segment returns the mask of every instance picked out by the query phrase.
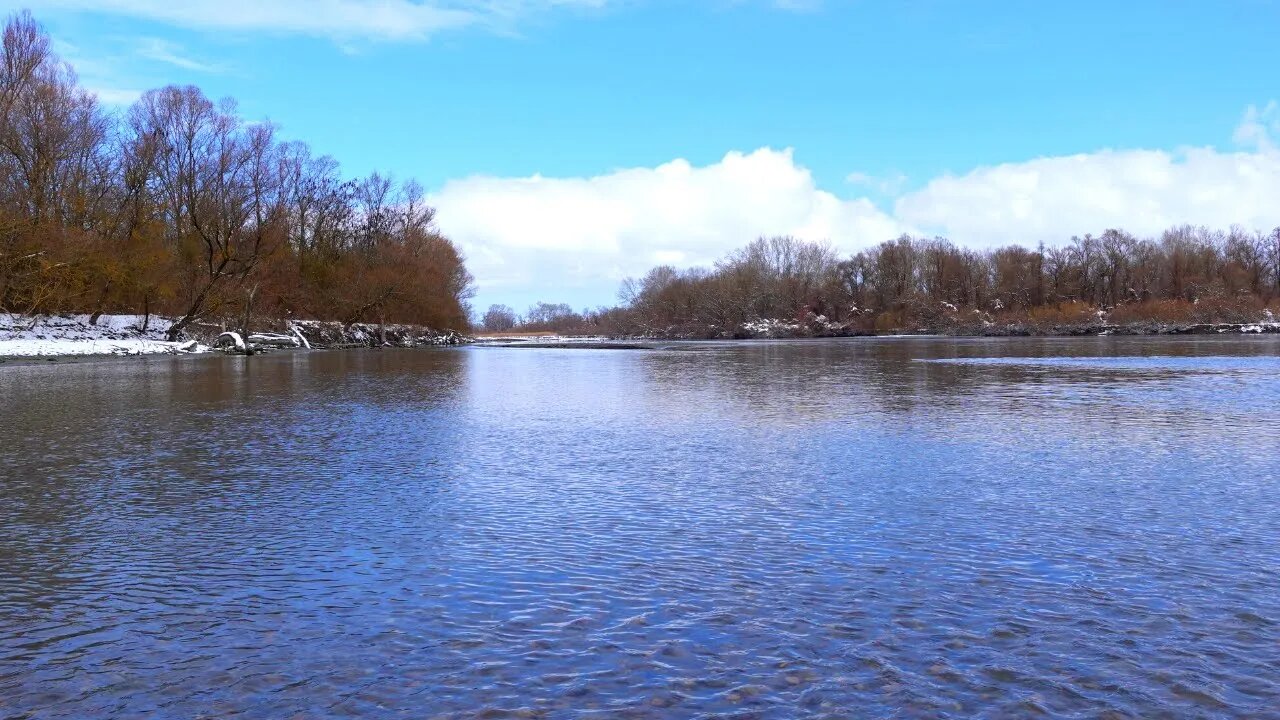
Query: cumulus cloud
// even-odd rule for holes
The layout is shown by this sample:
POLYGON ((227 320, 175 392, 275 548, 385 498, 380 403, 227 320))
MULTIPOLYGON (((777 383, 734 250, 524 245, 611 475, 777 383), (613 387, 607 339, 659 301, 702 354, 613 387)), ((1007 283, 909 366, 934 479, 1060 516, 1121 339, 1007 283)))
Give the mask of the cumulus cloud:
POLYGON ((1232 139, 1244 149, 1232 152, 1205 147, 1164 150, 1111 150, 980 167, 962 175, 947 175, 930 180, 920 189, 899 196, 894 205, 894 216, 904 223, 977 247, 1013 244, 1060 243, 1074 235, 1120 227, 1139 235, 1154 235, 1171 226, 1186 223, 1224 228, 1236 223, 1251 229, 1268 229, 1280 225, 1280 153, 1273 139, 1280 130, 1280 106, 1273 100, 1262 107, 1248 106, 1232 139))
POLYGON ((596 8, 605 5, 605 0, 191 0, 33 0, 33 8, 52 8, 126 16, 202 30, 260 31, 320 36, 343 39, 360 38, 400 41, 420 40, 441 31, 469 26, 502 24, 527 14, 567 7, 596 8))
POLYGON ((583 296, 589 288, 596 302, 606 302, 620 278, 641 274, 655 264, 706 265, 757 236, 781 234, 828 241, 846 253, 907 233, 940 234, 969 247, 1065 242, 1073 235, 1119 227, 1141 235, 1156 235, 1165 228, 1182 223, 1267 229, 1280 225, 1280 153, 1272 140, 1278 112, 1274 103, 1247 111, 1234 137, 1244 148, 1229 152, 1206 147, 1171 150, 1109 150, 976 168, 966 173, 936 177, 910 190, 900 189, 901 177, 883 181, 854 173, 847 179, 857 187, 892 192, 885 209, 866 197, 841 197, 820 187, 789 150, 760 149, 750 153, 732 152, 716 163, 700 167, 678 159, 656 167, 626 169, 590 178, 476 177, 448 182, 433 198, 443 230, 462 244, 481 290, 480 301, 513 292, 550 299, 583 296))
POLYGON ((1280 226, 1280 154, 1268 145, 1249 152, 1221 152, 1209 147, 1169 151, 1158 150, 1106 151, 979 168, 964 175, 935 178, 922 188, 898 198, 893 212, 900 221, 969 245, 986 246, 1009 244, 1061 243, 1072 235, 1119 227, 1140 235, 1154 235, 1171 226, 1184 223, 1224 228, 1236 223, 1255 230, 1280 226))
POLYGON ((461 243, 483 290, 544 284, 548 286, 593 284, 605 279, 614 284, 628 275, 642 274, 655 264, 706 265, 757 235, 787 234, 830 241, 845 251, 895 235, 906 229, 866 199, 844 200, 818 187, 810 172, 796 163, 790 150, 761 149, 751 153, 732 152, 716 163, 698 168, 681 159, 653 168, 626 169, 591 178, 514 178, 476 177, 449 182, 432 198, 443 230, 461 243))

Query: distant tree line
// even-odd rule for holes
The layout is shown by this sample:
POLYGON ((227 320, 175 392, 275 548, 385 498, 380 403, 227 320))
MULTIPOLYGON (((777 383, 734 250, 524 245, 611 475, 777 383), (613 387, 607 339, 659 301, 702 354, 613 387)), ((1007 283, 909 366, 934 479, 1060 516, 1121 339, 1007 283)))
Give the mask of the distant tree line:
POLYGON ((0 311, 33 314, 61 311, 162 313, 177 319, 172 336, 202 318, 243 318, 255 313, 336 320, 419 323, 439 328, 466 328, 472 281, 457 247, 438 231, 420 185, 375 174, 356 180, 343 179, 333 158, 315 155, 304 143, 280 140, 272 124, 244 121, 232 101, 213 102, 194 87, 167 87, 148 92, 122 115, 107 113, 52 50, 49 36, 26 12, 10 17, 4 29, 0 74, 0 311))
POLYGON ((595 334, 613 332, 620 327, 619 320, 622 310, 615 308, 588 309, 578 312, 567 304, 540 302, 530 307, 523 316, 510 307, 502 304, 492 304, 480 319, 480 328, 486 332, 497 333, 513 331, 526 332, 540 332, 566 334, 595 334))
MULTIPOLYGON (((992 322, 1048 325, 1097 322, 1097 312, 1106 312, 1110 322, 1250 322, 1267 317, 1267 305, 1280 302, 1280 228, 1268 233, 1181 226, 1168 229, 1156 238, 1140 238, 1118 229, 1073 238, 1062 246, 1029 248, 1015 245, 989 250, 964 249, 943 238, 900 237, 845 258, 826 244, 785 237, 760 238, 707 268, 680 269, 662 265, 622 285, 620 308, 562 315, 558 326, 569 331, 695 337, 735 336, 745 324, 767 319, 799 323, 816 322, 864 331, 938 329, 992 322)), ((529 313, 539 326, 554 326, 541 314, 529 313)))

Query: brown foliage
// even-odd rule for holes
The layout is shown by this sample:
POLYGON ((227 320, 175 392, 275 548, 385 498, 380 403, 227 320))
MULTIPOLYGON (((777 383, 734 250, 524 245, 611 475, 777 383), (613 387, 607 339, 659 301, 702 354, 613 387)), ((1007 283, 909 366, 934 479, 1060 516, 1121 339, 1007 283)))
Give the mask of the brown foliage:
POLYGON ((712 271, 657 267, 642 279, 623 283, 623 312, 613 318, 626 334, 698 336, 732 336, 742 323, 765 318, 791 320, 819 313, 845 331, 974 330, 990 324, 1045 330, 1110 323, 1165 322, 1173 323, 1248 322, 1264 319, 1265 306, 1280 299, 1280 228, 1268 234, 1248 233, 1237 227, 1224 232, 1181 225, 1164 232, 1159 239, 1140 239, 1113 228, 1096 237, 1087 235, 1055 248, 1010 246, 984 252, 960 248, 943 238, 923 239, 901 236, 838 262, 825 247, 788 238, 761 240, 719 262, 712 271), (821 257, 821 262, 781 264, 768 258, 770 247, 786 247, 785 257, 821 257))
POLYGON ((1086 324, 1097 321, 1096 308, 1079 301, 1066 301, 1048 305, 1043 305, 1030 308, 1026 313, 1026 317, 1029 322, 1035 325, 1046 328, 1086 324))
POLYGON ((424 204, 420 186, 375 174, 361 181, 343 182, 332 158, 313 158, 304 144, 279 142, 270 123, 245 123, 231 101, 212 102, 195 87, 167 87, 145 93, 118 128, 78 84, 73 72, 51 53, 49 38, 27 12, 12 16, 5 27, 0 65, 0 310, 34 313, 61 311, 167 313, 177 318, 173 333, 204 317, 245 319, 256 313, 329 319, 427 324, 440 328, 465 329, 472 283, 459 250, 434 228, 434 211, 424 204))

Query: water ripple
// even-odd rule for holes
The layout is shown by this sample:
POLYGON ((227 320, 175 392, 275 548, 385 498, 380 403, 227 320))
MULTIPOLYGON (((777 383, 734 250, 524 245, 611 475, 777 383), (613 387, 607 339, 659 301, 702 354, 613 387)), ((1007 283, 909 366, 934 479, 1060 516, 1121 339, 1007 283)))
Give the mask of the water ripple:
POLYGON ((677 347, 655 352, 501 349, 366 352, 5 367, 0 380, 0 717, 413 717, 1000 718, 1280 717, 1280 510, 1274 502, 1280 432, 1278 345, 1267 337, 1235 340, 859 341, 677 347))

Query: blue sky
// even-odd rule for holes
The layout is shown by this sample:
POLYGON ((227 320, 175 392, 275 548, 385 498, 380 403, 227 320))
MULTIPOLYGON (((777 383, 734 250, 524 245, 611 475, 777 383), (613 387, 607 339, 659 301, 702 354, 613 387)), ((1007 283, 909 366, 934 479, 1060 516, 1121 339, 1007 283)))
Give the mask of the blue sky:
POLYGON ((235 96, 247 117, 272 119, 286 135, 336 157, 350 175, 379 170, 419 179, 433 191, 443 229, 465 247, 478 282, 477 304, 565 300, 577 306, 610 303, 619 279, 660 261, 702 265, 759 233, 792 232, 851 251, 902 231, 946 234, 967 245, 1057 241, 1117 224, 1148 234, 1175 223, 1274 225, 1280 174, 1274 143, 1280 80, 1274 47, 1280 3, 1265 0, 1088 2, 728 0, 509 0, 426 2, 411 0, 189 0, 50 0, 1 5, 31 8, 102 100, 122 105, 139 91, 169 83, 195 83, 212 96, 235 96))

